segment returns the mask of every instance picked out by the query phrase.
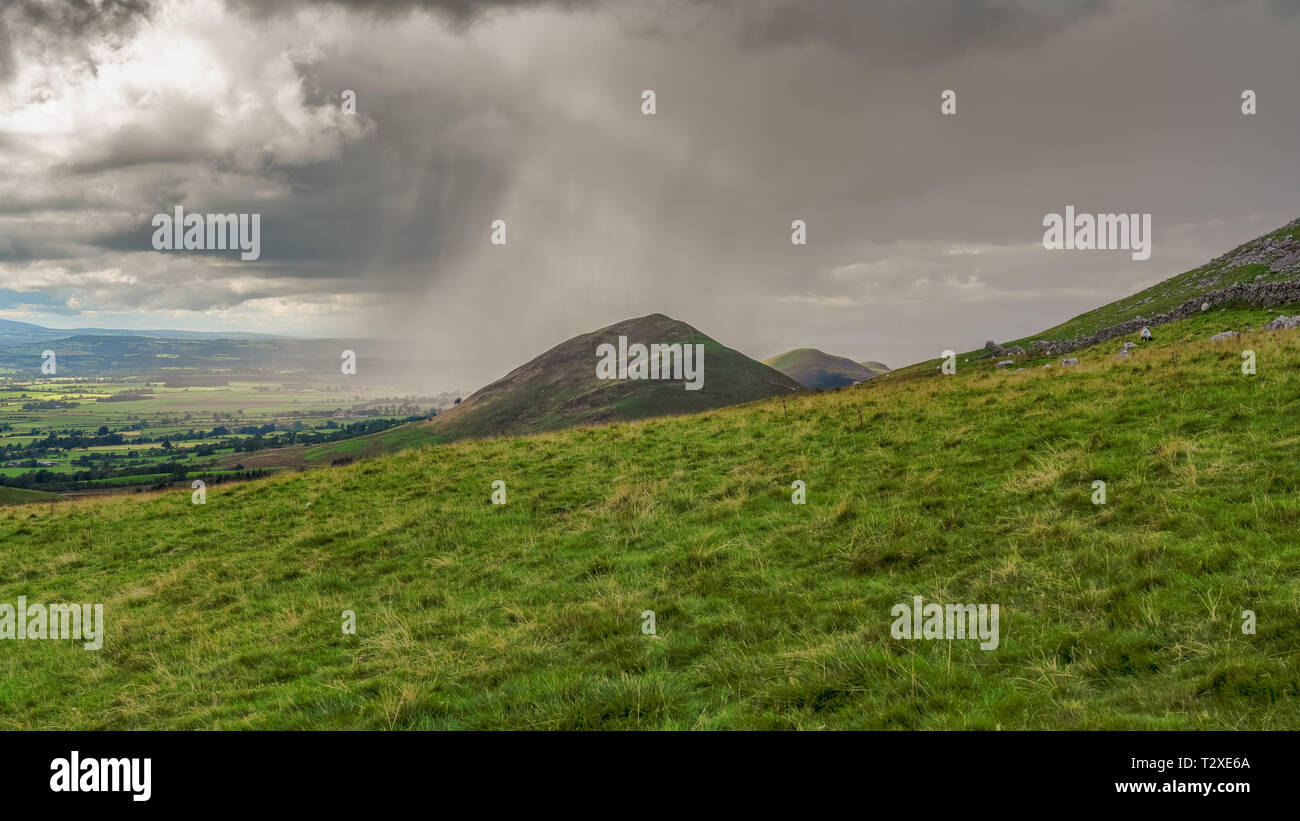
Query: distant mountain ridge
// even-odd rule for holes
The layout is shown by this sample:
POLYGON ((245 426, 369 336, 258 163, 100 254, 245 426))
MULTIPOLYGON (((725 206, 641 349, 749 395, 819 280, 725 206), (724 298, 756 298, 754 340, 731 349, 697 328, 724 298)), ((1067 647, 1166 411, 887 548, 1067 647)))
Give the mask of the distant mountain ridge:
POLYGON ((73 334, 50 338, 0 339, 0 375, 39 379, 46 349, 57 354, 57 374, 62 377, 138 377, 164 381, 184 375, 211 374, 237 378, 306 379, 340 383, 345 380, 368 382, 390 380, 412 370, 402 358, 402 347, 371 340, 353 339, 305 339, 289 337, 244 338, 172 338, 122 334, 73 334), (345 349, 363 353, 365 366, 356 377, 341 374, 339 353, 345 349))
POLYGON ((56 329, 14 320, 0 319, 0 345, 34 343, 79 336, 129 336, 165 339, 200 340, 225 339, 269 340, 286 338, 279 335, 238 331, 222 332, 210 332, 175 330, 143 330, 88 328, 56 329))
POLYGON ((866 381, 889 371, 887 366, 873 361, 860 363, 848 358, 829 354, 815 348, 798 348, 762 361, 809 389, 820 390, 839 388, 866 381))
POLYGON ((800 384, 780 372, 723 345, 689 325, 660 313, 623 321, 564 341, 481 389, 455 407, 426 422, 412 423, 455 438, 535 432, 654 416, 692 413, 751 401, 800 390, 800 384), (685 390, 685 379, 597 379, 597 347, 606 342, 616 346, 621 335, 630 343, 704 345, 704 378, 701 390, 685 390))

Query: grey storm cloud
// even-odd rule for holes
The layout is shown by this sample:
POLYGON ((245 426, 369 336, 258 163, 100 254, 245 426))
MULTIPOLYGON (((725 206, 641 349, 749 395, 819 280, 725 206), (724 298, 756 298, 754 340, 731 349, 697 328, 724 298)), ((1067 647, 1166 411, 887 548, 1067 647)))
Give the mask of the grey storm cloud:
POLYGON ((483 15, 495 12, 530 9, 546 6, 565 8, 575 8, 595 5, 600 0, 226 0, 232 8, 249 11, 262 16, 272 15, 303 7, 333 7, 352 12, 389 17, 419 11, 425 11, 440 15, 460 24, 471 22, 483 15))
POLYGON ((868 4, 853 0, 820 0, 816 2, 780 1, 747 4, 749 19, 745 30, 746 42, 756 46, 795 45, 822 43, 850 52, 868 63, 920 65, 949 60, 972 51, 1041 45, 1046 39, 1076 23, 1109 9, 1110 0, 932 0, 923 3, 912 0, 877 0, 868 4))
POLYGON ((8 0, 0 6, 0 81, 9 77, 18 59, 47 59, 53 56, 79 55, 83 59, 91 61, 87 45, 100 40, 125 36, 143 19, 147 19, 154 7, 154 0, 8 0))
POLYGON ((1083 0, 880 1, 684 0, 677 2, 230 0, 5 5, 1 32, 24 42, 0 86, 0 288, 65 300, 78 308, 141 312, 141 327, 161 325, 148 311, 231 312, 270 330, 333 336, 368 334, 414 338, 422 348, 455 351, 486 380, 569 336, 631 316, 666 312, 755 357, 805 345, 893 365, 1038 330, 1197 264, 1300 215, 1292 147, 1300 122, 1296 18, 1271 0, 1190 3, 1083 0), (1041 217, 1070 203, 1091 211, 1153 212, 1157 251, 1146 265, 1120 254, 1068 255, 1041 249, 1041 217), (149 220, 181 203, 188 211, 262 214, 262 257, 253 263, 218 253, 154 253, 149 220), (1249 86, 1261 95, 1257 118, 1239 115, 1239 93, 1249 86), (957 89, 957 116, 939 115, 939 93, 957 89), (808 221, 809 245, 790 245, 790 222, 808 221), (508 221, 508 245, 488 243, 492 220, 508 221), (658 114, 640 114, 642 90, 657 91, 658 114), (357 116, 339 112, 343 89, 357 92, 357 116))

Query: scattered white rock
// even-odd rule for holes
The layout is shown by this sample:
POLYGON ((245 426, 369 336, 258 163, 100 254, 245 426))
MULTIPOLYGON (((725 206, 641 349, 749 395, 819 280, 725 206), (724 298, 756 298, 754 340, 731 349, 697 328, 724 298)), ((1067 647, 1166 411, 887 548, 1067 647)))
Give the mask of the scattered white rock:
POLYGON ((1061 360, 1061 366, 1076 366, 1080 363, 1077 357, 1069 357, 1061 360))
POLYGON ((996 363, 996 367, 1000 369, 1014 364, 1014 360, 1003 360, 996 363))
POLYGON ((1240 335, 1235 331, 1226 331, 1211 336, 1209 341, 1222 341, 1238 337, 1240 335))
POLYGON ((1201 311, 1204 312, 1208 311, 1210 307, 1209 303, 1207 302, 1201 304, 1201 311))
POLYGON ((1289 317, 1284 315, 1280 315, 1263 327, 1268 331, 1281 330, 1288 330, 1300 327, 1300 315, 1289 317))

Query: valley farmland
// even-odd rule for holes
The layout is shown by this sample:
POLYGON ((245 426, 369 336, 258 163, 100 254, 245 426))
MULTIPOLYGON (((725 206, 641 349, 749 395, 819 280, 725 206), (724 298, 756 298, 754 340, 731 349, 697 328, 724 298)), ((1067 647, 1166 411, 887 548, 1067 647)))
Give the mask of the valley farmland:
POLYGON ((340 385, 243 380, 193 375, 168 381, 137 377, 9 377, 0 382, 0 485, 44 492, 92 493, 157 488, 198 478, 219 481, 265 475, 272 471, 346 459, 345 440, 430 416, 447 397, 385 396, 377 390, 345 391, 340 385), (305 452, 311 446, 326 446, 318 454, 305 452))

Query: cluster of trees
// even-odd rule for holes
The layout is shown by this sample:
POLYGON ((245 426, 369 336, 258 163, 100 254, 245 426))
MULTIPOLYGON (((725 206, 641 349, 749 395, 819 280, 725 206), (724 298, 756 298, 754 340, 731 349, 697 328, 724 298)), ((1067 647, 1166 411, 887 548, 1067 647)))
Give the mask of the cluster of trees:
MULTIPOLYGON (((188 475, 182 474, 159 479, 150 485, 148 489, 153 490, 159 490, 178 483, 187 482, 193 478, 203 479, 208 486, 227 482, 242 481, 261 478, 271 475, 272 471, 264 469, 251 469, 219 474, 206 474, 200 471, 188 475)), ((139 487, 135 491, 142 492, 145 488, 139 487)))
POLYGON ((404 403, 400 404, 372 404, 354 405, 350 410, 354 412, 365 412, 379 416, 410 416, 419 417, 425 412, 421 405, 412 403, 404 403))
POLYGON ((201 478, 208 484, 259 478, 270 475, 270 471, 263 469, 244 470, 242 465, 237 465, 234 472, 215 474, 200 470, 194 470, 180 463, 171 462, 167 463, 148 463, 136 466, 112 468, 102 467, 73 472, 59 473, 44 469, 18 476, 0 476, 0 485, 19 488, 42 490, 50 492, 66 492, 102 488, 95 480, 163 474, 148 485, 152 489, 158 489, 195 478, 201 478))
MULTIPOLYGON (((107 426, 101 426, 96 434, 88 434, 82 430, 68 429, 61 431, 51 431, 45 439, 35 440, 28 444, 12 443, 0 446, 0 453, 10 458, 20 455, 36 456, 43 455, 52 450, 62 450, 107 445, 121 445, 127 443, 121 433, 109 433, 107 426)), ((36 434, 36 428, 31 433, 36 434)))
MULTIPOLYGON (((399 419, 380 418, 360 420, 356 422, 340 425, 332 420, 325 426, 328 432, 321 430, 292 430, 276 435, 270 435, 271 431, 263 430, 242 440, 235 440, 234 447, 235 452, 253 452, 259 450, 297 445, 313 445, 338 441, 384 430, 406 423, 428 418, 433 412, 423 415, 414 415, 399 419)), ((273 430, 275 426, 264 426, 273 430)))
POLYGON ((172 477, 168 481, 177 481, 186 477, 187 467, 176 463, 152 463, 136 466, 111 468, 107 467, 94 468, 82 471, 59 473, 47 469, 43 469, 17 476, 0 476, 0 484, 11 487, 43 490, 53 492, 63 492, 95 488, 94 480, 165 473, 172 477))
POLYGON ((99 402, 113 402, 136 401, 151 398, 155 395, 149 389, 129 389, 118 392, 106 397, 102 397, 96 400, 99 402))

